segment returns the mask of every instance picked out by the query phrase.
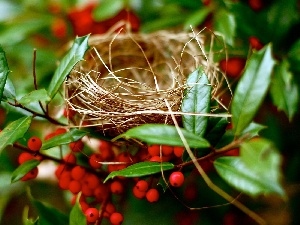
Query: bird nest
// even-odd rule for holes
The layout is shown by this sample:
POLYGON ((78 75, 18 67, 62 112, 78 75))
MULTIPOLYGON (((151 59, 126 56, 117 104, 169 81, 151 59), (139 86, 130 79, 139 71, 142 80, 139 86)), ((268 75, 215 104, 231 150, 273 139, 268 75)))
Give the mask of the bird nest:
POLYGON ((176 120, 180 123, 181 119, 180 108, 186 88, 186 82, 187 76, 202 65, 213 87, 213 97, 220 84, 220 80, 213 65, 203 50, 204 38, 200 33, 178 33, 167 31, 160 31, 152 34, 136 34, 123 32, 115 33, 108 33, 103 35, 90 37, 89 42, 90 48, 85 55, 85 59, 77 64, 70 74, 65 83, 66 91, 66 100, 68 108, 76 112, 74 120, 75 126, 95 126, 106 135, 113 137, 135 126, 148 123, 155 123, 174 124, 170 112, 175 115, 176 120))

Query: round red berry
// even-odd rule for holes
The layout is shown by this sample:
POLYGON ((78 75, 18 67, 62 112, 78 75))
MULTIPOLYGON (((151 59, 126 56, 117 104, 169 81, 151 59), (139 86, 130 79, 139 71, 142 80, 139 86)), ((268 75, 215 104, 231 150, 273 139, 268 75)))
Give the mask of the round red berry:
POLYGON ((22 152, 18 157, 18 163, 21 164, 27 161, 34 159, 35 157, 31 154, 27 152, 22 152))
POLYGON ((84 143, 80 140, 76 140, 78 141, 71 142, 69 145, 70 149, 74 152, 80 152, 82 151, 84 147, 84 143))
POLYGON ((238 57, 232 57, 228 59, 229 60, 224 59, 220 61, 219 66, 220 64, 220 69, 224 72, 225 72, 228 77, 232 77, 233 78, 238 77, 241 75, 246 63, 246 61, 244 58, 238 57))
POLYGON ((171 185, 171 186, 178 187, 182 186, 182 185, 184 182, 184 176, 182 172, 178 171, 176 172, 171 173, 170 178, 169 176, 169 181, 171 185))
POLYGON ((145 197, 147 192, 148 191, 142 191, 137 188, 137 186, 134 186, 133 189, 133 194, 136 198, 141 199, 145 197))
POLYGON ((164 156, 168 156, 172 154, 173 152, 173 147, 172 146, 164 145, 162 147, 162 153, 164 156))
POLYGON ((257 37, 251 36, 249 39, 250 46, 254 49, 259 50, 263 48, 263 44, 261 42, 257 37))
POLYGON ((98 219, 99 215, 99 213, 98 209, 94 208, 87 208, 89 209, 85 210, 85 214, 87 222, 91 223, 95 223, 98 219))
POLYGON ((106 205, 104 214, 103 215, 104 217, 109 218, 111 214, 115 212, 116 210, 115 206, 110 202, 109 201, 106 205))
POLYGON ((149 186, 147 181, 143 180, 139 180, 136 184, 135 186, 139 191, 146 192, 147 191, 149 186))
POLYGON ((69 185, 68 189, 74 194, 76 194, 80 192, 82 187, 81 183, 80 182, 76 180, 72 180, 69 184, 69 185))
POLYGON ((89 163, 92 168, 97 169, 101 168, 102 166, 101 162, 103 161, 103 160, 100 154, 95 153, 91 155, 89 159, 89 163))
POLYGON ((30 138, 27 143, 27 147, 32 151, 36 151, 35 152, 40 150, 42 145, 42 142, 40 138, 35 136, 34 136, 30 138))
POLYGON ((179 146, 175 146, 173 152, 174 150, 174 154, 175 156, 180 158, 180 156, 181 158, 184 152, 184 147, 179 146))
POLYGON ((123 215, 121 213, 117 212, 113 212, 110 216, 110 221, 112 225, 120 225, 123 221, 123 215))
POLYGON ((149 202, 153 203, 151 202, 155 202, 159 200, 159 193, 157 189, 153 188, 152 188, 148 190, 146 194, 146 198, 149 202))
POLYGON ((148 153, 152 156, 159 156, 160 154, 160 145, 150 145, 152 146, 148 146, 148 153))
POLYGON ((36 167, 34 168, 27 173, 27 174, 20 179, 23 181, 25 181, 33 179, 37 177, 38 173, 38 168, 36 167))
POLYGON ((112 193, 117 194, 122 194, 124 190, 124 186, 123 185, 119 180, 117 180, 113 181, 110 185, 110 189, 112 193))
POLYGON ((78 166, 78 165, 74 167, 73 167, 71 171, 71 175, 72 179, 80 181, 84 176, 86 173, 85 167, 84 169, 82 166, 78 166))

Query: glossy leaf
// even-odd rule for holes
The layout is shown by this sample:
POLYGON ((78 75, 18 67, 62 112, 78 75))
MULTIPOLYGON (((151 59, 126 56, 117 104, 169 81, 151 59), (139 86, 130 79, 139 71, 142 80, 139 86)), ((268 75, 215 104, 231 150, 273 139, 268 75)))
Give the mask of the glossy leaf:
POLYGON ((0 133, 0 153, 6 146, 11 145, 17 140, 20 138, 22 138, 30 126, 32 118, 33 117, 23 117, 13 122, 12 122, 5 127, 0 133))
POLYGON ((113 0, 115 1, 107 0, 103 0, 95 10, 93 10, 93 18, 98 21, 100 21, 108 19, 114 16, 123 8, 124 8, 124 0, 113 0))
POLYGON ((233 128, 234 130, 235 136, 239 136, 243 131, 250 123, 253 119, 257 111, 262 103, 265 96, 267 92, 271 79, 271 75, 274 64, 274 60, 271 54, 271 45, 268 45, 260 51, 253 54, 247 63, 245 71, 240 80, 235 91, 233 98, 231 107, 233 128))
POLYGON ((7 61, 5 54, 5 53, 2 47, 0 45, 0 104, 3 96, 4 89, 9 72, 10 72, 9 69, 7 61))
POLYGON ((258 136, 260 131, 267 128, 266 126, 253 122, 251 122, 248 127, 247 127, 243 130, 242 135, 249 135, 246 137, 251 138, 255 136, 258 136))
POLYGON ((80 206, 79 202, 80 194, 77 197, 77 198, 76 202, 72 208, 71 213, 70 211, 69 225, 81 225, 86 224, 86 218, 80 206))
POLYGON ((3 97, 7 98, 8 99, 15 99, 16 95, 15 89, 13 84, 9 78, 7 78, 6 81, 3 93, 3 97))
POLYGON ((83 57, 86 51, 89 47, 88 45, 88 41, 89 35, 85 36, 76 38, 71 48, 61 61, 53 76, 48 88, 48 94, 51 99, 54 97, 63 83, 65 79, 69 74, 72 69, 76 64, 78 62, 83 59, 83 57))
POLYGON ((275 193, 279 195, 284 196, 284 191, 279 183, 273 179, 268 177, 262 176, 262 174, 253 171, 251 167, 247 167, 246 165, 240 157, 220 157, 214 161, 214 165, 217 171, 222 178, 232 186, 238 190, 249 195, 254 197, 259 195, 275 193))
POLYGON ((172 163, 166 162, 159 163, 157 162, 140 162, 135 164, 134 164, 124 169, 118 171, 114 171, 109 174, 104 181, 105 183, 108 179, 113 178, 116 176, 129 177, 139 177, 154 174, 159 173, 162 171, 164 171, 169 170, 174 168, 174 166, 172 163))
MULTIPOLYGON (((207 77, 201 67, 189 75, 187 82, 187 88, 182 102, 181 111, 188 113, 209 113, 210 109, 211 87, 207 77)), ((182 115, 183 124, 184 128, 190 132, 196 134, 194 135, 203 136, 206 130, 208 117, 207 116, 187 115, 182 115)))
POLYGON ((35 102, 42 101, 40 102, 50 101, 50 97, 48 95, 47 91, 44 89, 38 89, 40 90, 35 90, 27 94, 21 98, 18 102, 23 105, 27 105, 33 102, 35 102))
POLYGON ((31 201, 37 212, 39 216, 39 225, 54 225, 52 224, 59 225, 64 225, 68 224, 68 216, 67 216, 55 208, 37 200, 33 199, 31 201))
POLYGON ((279 110, 283 110, 286 114, 290 120, 291 120, 298 109, 299 107, 298 102, 299 104, 298 88, 293 78, 293 74, 289 71, 289 65, 287 61, 283 61, 278 65, 276 66, 274 72, 274 76, 272 80, 270 91, 273 102, 276 105, 279 110))
POLYGON ((61 145, 68 144, 70 143, 78 140, 85 136, 87 133, 86 131, 75 129, 71 129, 71 130, 67 132, 53 137, 43 142, 41 149, 44 150, 61 145))
MULTIPOLYGON (((138 139, 145 142, 149 144, 157 144, 175 146, 184 146, 175 126, 160 124, 147 124, 135 127, 116 137, 115 140, 120 138, 131 139, 138 139)), ((180 129, 188 143, 191 148, 205 148, 210 146, 209 142, 203 138, 200 137, 184 129, 180 128, 180 129)))
POLYGON ((28 161, 27 161, 18 166, 13 172, 12 175, 11 179, 11 183, 18 181, 24 176, 31 170, 36 167, 40 164, 40 161, 38 160, 33 159, 28 161))
POLYGON ((240 153, 240 157, 247 167, 258 174, 263 178, 268 178, 270 182, 278 183, 281 173, 280 174, 281 159, 280 155, 278 151, 271 142, 266 139, 259 138, 261 139, 255 139, 248 141, 250 142, 245 142, 241 144, 240 153))
POLYGON ((225 10, 220 10, 216 12, 214 21, 215 25, 215 28, 218 33, 222 34, 226 43, 230 44, 228 45, 233 45, 236 31, 236 23, 234 15, 229 12, 225 10))

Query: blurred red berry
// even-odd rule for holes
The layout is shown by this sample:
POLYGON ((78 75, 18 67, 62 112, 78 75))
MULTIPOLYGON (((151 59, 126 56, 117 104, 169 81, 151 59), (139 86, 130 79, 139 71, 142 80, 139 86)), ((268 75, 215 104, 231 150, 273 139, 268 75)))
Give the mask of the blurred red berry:
POLYGON ((87 222, 90 223, 94 223, 98 220, 99 214, 99 213, 98 209, 94 208, 90 208, 86 209, 84 214, 85 214, 87 222))
POLYGON ((114 225, 120 225, 123 221, 123 216, 122 214, 118 212, 115 212, 111 214, 109 219, 110 219, 111 224, 114 225))
POLYGON ((150 203, 157 202, 159 199, 159 193, 157 189, 153 188, 151 189, 149 189, 146 193, 146 197, 147 201, 152 202, 150 203))
POLYGON ((76 140, 78 141, 71 142, 69 145, 70 148, 72 152, 80 152, 82 151, 84 147, 84 142, 83 144, 82 140, 76 140))
POLYGON ((263 4, 263 0, 248 0, 248 2, 249 6, 255 11, 258 11, 262 9, 264 5, 263 4))
POLYGON ((225 59, 221 60, 219 64, 220 65, 220 69, 224 72, 225 72, 228 77, 232 77, 233 78, 238 77, 241 75, 246 63, 246 61, 244 58, 238 57, 232 57, 227 60, 225 59))
POLYGON ((90 154, 89 162, 90 166, 95 169, 98 169, 102 167, 102 164, 101 163, 103 160, 100 154, 94 153, 91 156, 90 154))
POLYGON ((51 26, 51 31, 53 36, 59 39, 62 39, 66 37, 67 35, 67 24, 64 19, 59 18, 57 18, 53 20, 51 26))
POLYGON ((259 50, 263 48, 264 46, 261 42, 257 37, 251 36, 249 39, 250 46, 254 49, 259 50))
POLYGON ((27 174, 20 179, 23 181, 25 181, 33 179, 37 177, 38 173, 38 168, 36 167, 34 168, 27 173, 27 174))

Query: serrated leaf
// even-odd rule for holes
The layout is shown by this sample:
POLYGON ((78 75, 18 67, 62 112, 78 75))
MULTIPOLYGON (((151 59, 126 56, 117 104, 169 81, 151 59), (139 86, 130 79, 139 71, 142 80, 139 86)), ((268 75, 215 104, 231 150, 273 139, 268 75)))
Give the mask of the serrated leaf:
POLYGON ((82 130, 74 129, 70 129, 68 132, 55 136, 43 142, 41 149, 42 150, 46 150, 51 148, 54 147, 71 143, 80 139, 85 136, 88 132, 82 130))
POLYGON ((289 70, 289 65, 288 61, 285 60, 275 67, 274 74, 271 84, 270 91, 273 102, 277 107, 279 110, 283 110, 286 114, 288 116, 289 120, 291 120, 298 109, 299 98, 298 93, 298 89, 297 85, 294 81, 293 79, 293 75, 289 70))
POLYGON ((127 167, 127 168, 118 171, 114 171, 109 174, 104 181, 104 183, 109 179, 116 177, 114 176, 131 177, 139 177, 154 174, 158 173, 162 171, 170 170, 174 168, 174 166, 172 163, 166 162, 159 163, 157 162, 140 162, 127 167))
POLYGON ((254 197, 259 195, 275 193, 281 196, 285 195, 284 191, 280 184, 276 181, 268 177, 262 176, 262 174, 256 172, 251 169, 251 167, 248 167, 240 157, 231 157, 220 157, 214 161, 214 165, 217 171, 222 178, 232 186, 238 190, 249 195, 254 197))
POLYGON ((268 45, 258 52, 253 53, 246 65, 245 71, 240 80, 235 90, 233 98, 231 107, 233 128, 235 136, 239 136, 243 131, 250 123, 253 119, 260 106, 261 105, 266 94, 271 80, 271 75, 273 68, 275 62, 271 54, 271 45, 268 45))
POLYGON ((33 117, 23 117, 13 122, 12 122, 5 127, 0 133, 0 154, 6 146, 13 144, 17 139, 22 138, 30 126, 32 118, 33 117))
POLYGON ((33 159, 28 161, 27 161, 18 166, 13 172, 11 178, 11 183, 13 183, 19 180, 24 176, 30 171, 34 168, 38 166, 40 163, 40 161, 35 159, 33 159))
MULTIPOLYGON (((175 126, 168 125, 162 124, 143 124, 145 125, 138 126, 130 129, 124 133, 116 137, 115 140, 120 138, 129 139, 138 139, 145 142, 149 144, 157 144, 175 146, 184 146, 175 126)), ((196 135, 184 129, 179 128, 183 134, 188 143, 191 148, 206 148, 210 146, 209 142, 203 138, 196 135)))
POLYGON ((234 43, 234 39, 236 32, 236 23, 235 18, 233 14, 225 10, 218 10, 214 17, 215 29, 218 32, 223 35, 225 42, 229 44, 229 45, 233 45, 234 43))
MULTIPOLYGON (((181 111, 187 113, 209 113, 210 109, 211 87, 209 83, 208 79, 204 72, 202 68, 199 68, 189 75, 187 82, 187 88, 186 92, 182 101, 181 111)), ((203 136, 206 130, 208 117, 207 116, 187 115, 182 115, 183 124, 184 128, 190 132, 194 133, 194 134, 199 136, 203 136)))
POLYGON ((81 195, 79 194, 78 194, 75 205, 73 206, 71 211, 70 214, 69 221, 69 225, 81 225, 86 224, 86 218, 80 206, 79 199, 81 195))
POLYGON ((5 53, 2 47, 0 45, 0 103, 1 103, 3 95, 4 89, 9 72, 10 72, 9 69, 7 61, 5 54, 5 53))
POLYGON ((44 203, 34 199, 31 199, 31 201, 38 213, 39 217, 39 225, 54 225, 52 224, 59 225, 64 225, 68 224, 68 216, 67 216, 58 210, 54 207, 47 205, 44 203))
POLYGON ((44 89, 38 89, 40 90, 35 90, 27 94, 21 98, 18 102, 23 105, 27 105, 33 102, 37 102, 39 101, 43 102, 52 100, 49 98, 47 91, 44 89))
POLYGON ((93 18, 98 21, 100 21, 108 19, 116 15, 120 10, 124 8, 124 0, 113 0, 115 1, 107 0, 103 0, 100 5, 93 10, 93 18))
POLYGON ((57 92, 72 69, 80 60, 83 60, 83 57, 85 53, 89 47, 88 45, 88 41, 89 35, 85 36, 76 38, 71 48, 61 61, 53 76, 48 88, 48 94, 51 99, 54 97, 57 92))

